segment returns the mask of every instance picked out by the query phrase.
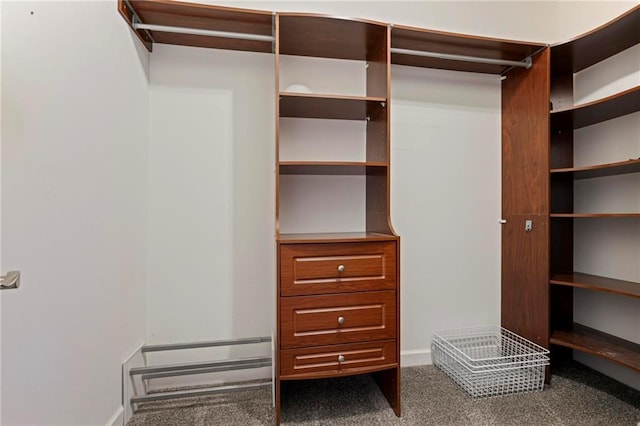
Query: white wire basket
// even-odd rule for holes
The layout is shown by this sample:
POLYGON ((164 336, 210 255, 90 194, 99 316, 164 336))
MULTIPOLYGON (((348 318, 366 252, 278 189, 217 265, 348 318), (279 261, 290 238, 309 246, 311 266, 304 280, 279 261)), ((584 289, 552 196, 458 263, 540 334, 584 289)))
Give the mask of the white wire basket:
POLYGON ((435 365, 451 378, 473 398, 479 398, 543 390, 546 367, 549 363, 548 350, 502 327, 492 325, 434 332, 432 343, 432 355, 435 365))

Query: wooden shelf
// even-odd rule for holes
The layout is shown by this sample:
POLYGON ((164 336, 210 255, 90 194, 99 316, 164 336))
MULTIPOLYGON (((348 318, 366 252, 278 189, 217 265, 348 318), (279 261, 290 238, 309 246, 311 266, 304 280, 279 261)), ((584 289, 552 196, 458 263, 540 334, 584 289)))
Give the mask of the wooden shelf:
POLYGON ((635 173, 640 172, 640 159, 632 159, 626 161, 589 166, 581 167, 565 168, 551 169, 551 175, 571 175, 575 179, 585 179, 635 173))
POLYGON ((565 274, 555 274, 551 277, 550 284, 568 286, 586 289, 596 291, 607 292, 629 297, 640 298, 640 283, 621 280, 576 272, 565 274))
MULTIPOLYGON (((544 48, 546 44, 524 42, 460 34, 398 25, 392 26, 391 41, 392 48, 405 49, 466 56, 517 61, 522 61, 544 48)), ((392 64, 431 68, 493 74, 503 74, 510 66, 456 61, 402 54, 392 53, 391 60, 392 64)))
POLYGON ((601 357, 640 372, 640 345, 602 332, 576 323, 566 328, 553 330, 551 334, 550 343, 570 348, 601 357))
POLYGON ((291 161, 281 161, 279 164, 280 175, 382 175, 386 173, 387 168, 387 164, 383 162, 332 162, 310 161, 299 162, 291 161))
POLYGON ((280 92, 280 117, 309 118, 332 119, 359 120, 365 120, 375 110, 383 108, 383 104, 386 105, 386 98, 380 97, 347 96, 337 95, 303 94, 299 93, 280 92))
POLYGON ((348 233, 307 233, 285 234, 280 234, 278 240, 281 243, 320 243, 363 242, 364 241, 388 241, 397 240, 398 236, 372 232, 350 232, 348 233))
POLYGON ((614 20, 599 27, 570 41, 552 46, 551 50, 553 69, 571 69, 573 73, 580 71, 640 43, 640 6, 637 6, 614 20))
POLYGON ((564 109, 551 111, 551 127, 556 130, 577 129, 609 120, 640 111, 640 85, 605 98, 591 102, 564 109))
POLYGON ((554 213, 550 214, 550 218, 640 218, 640 213, 554 213))
POLYGON ((298 13, 278 13, 279 25, 280 54, 329 58, 339 59, 366 60, 370 39, 386 39, 387 24, 378 22, 356 19, 342 18, 326 15, 298 13))
MULTIPOLYGON (((132 14, 135 13, 143 24, 168 26, 269 36, 273 36, 273 14, 268 11, 235 8, 200 4, 178 1, 157 0, 149 1, 130 0, 131 11, 124 0, 119 0, 118 9, 127 22, 132 26, 132 14)), ((256 41, 155 31, 134 30, 150 52, 154 43, 258 52, 273 53, 273 43, 269 41, 256 41)))

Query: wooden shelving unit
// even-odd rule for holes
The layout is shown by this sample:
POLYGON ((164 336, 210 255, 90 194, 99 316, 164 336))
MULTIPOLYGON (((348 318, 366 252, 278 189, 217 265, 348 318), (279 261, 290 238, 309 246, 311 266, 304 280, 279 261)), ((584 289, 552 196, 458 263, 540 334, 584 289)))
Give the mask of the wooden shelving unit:
POLYGON ((363 97, 336 95, 300 94, 294 93, 280 92, 280 117, 308 118, 331 119, 356 120, 365 120, 378 110, 383 109, 387 99, 386 97, 363 97))
MULTIPOLYGON (((251 34, 262 36, 273 36, 273 14, 267 11, 253 10, 224 7, 177 1, 157 0, 152 1, 140 0, 118 0, 118 10, 128 23, 132 26, 136 18, 138 22, 150 25, 251 34)), ((272 53, 273 42, 265 41, 247 40, 180 33, 157 30, 133 30, 150 52, 154 43, 244 51, 272 53)))
MULTIPOLYGON (((640 283, 581 273, 574 270, 574 233, 581 232, 583 228, 575 227, 576 220, 619 219, 639 219, 640 213, 635 212, 617 213, 582 213, 574 211, 574 182, 583 179, 592 179, 636 173, 640 172, 640 158, 625 159, 621 161, 580 167, 575 167, 573 163, 574 150, 581 149, 574 141, 574 130, 584 128, 640 111, 640 86, 636 86, 604 98, 574 106, 574 74, 640 43, 640 5, 618 18, 571 41, 551 47, 551 101, 553 109, 550 113, 551 134, 550 141, 551 234, 550 257, 550 322, 551 330, 550 343, 595 355, 640 372, 640 345, 585 326, 575 322, 573 290, 578 288, 597 293, 608 293, 631 298, 640 298, 640 283)), ((612 142, 603 139, 603 144, 612 142)))
POLYGON ((631 297, 640 298, 640 283, 629 281, 620 280, 588 274, 583 274, 579 272, 574 272, 566 274, 556 274, 551 277, 550 283, 554 285, 562 285, 572 287, 583 288, 588 290, 601 291, 631 297))
POLYGON ((387 164, 378 162, 307 162, 281 161, 279 166, 281 175, 291 174, 292 175, 385 175, 387 171, 387 164))
POLYGON ((334 243, 357 242, 390 241, 395 241, 397 237, 390 235, 371 232, 346 232, 344 233, 320 233, 298 234, 285 234, 281 233, 279 236, 279 242, 296 243, 303 243, 326 242, 334 243))
POLYGON ((553 344, 577 350, 601 357, 633 370, 640 372, 640 358, 637 353, 640 353, 640 345, 576 323, 573 323, 566 327, 555 329, 551 335, 550 342, 553 344))
MULTIPOLYGON (((474 57, 515 61, 523 61, 546 48, 546 44, 536 43, 526 43, 509 40, 460 34, 399 25, 394 25, 391 34, 392 49, 402 49, 474 57)), ((491 74, 503 74, 511 68, 507 65, 480 63, 465 61, 454 61, 433 57, 425 57, 392 52, 391 60, 393 64, 418 67, 491 74)))
POLYGON ((620 175, 640 172, 640 159, 630 159, 630 160, 618 162, 579 167, 574 167, 551 169, 551 174, 560 176, 564 175, 576 180, 620 175))
POLYGON ((609 120, 640 111, 640 86, 635 87, 599 100, 579 105, 574 107, 551 111, 551 120, 552 126, 573 129, 577 129, 609 120))

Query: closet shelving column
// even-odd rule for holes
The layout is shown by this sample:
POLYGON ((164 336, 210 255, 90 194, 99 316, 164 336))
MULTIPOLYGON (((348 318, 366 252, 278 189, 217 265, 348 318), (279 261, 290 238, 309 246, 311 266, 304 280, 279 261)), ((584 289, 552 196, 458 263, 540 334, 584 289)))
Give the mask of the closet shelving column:
MULTIPOLYGON (((573 288, 580 288, 595 292, 605 292, 632 298, 640 298, 640 283, 583 273, 574 270, 574 221, 599 221, 598 226, 606 226, 607 220, 640 220, 640 212, 579 212, 574 209, 574 182, 583 179, 594 179, 640 172, 640 159, 621 158, 617 161, 578 167, 574 167, 574 149, 578 151, 581 147, 574 143, 574 131, 640 111, 640 86, 633 87, 610 96, 579 105, 574 105, 574 74, 581 71, 640 43, 640 7, 636 7, 612 21, 576 39, 551 47, 551 95, 552 109, 550 114, 551 130, 550 146, 551 154, 550 176, 551 186, 551 251, 550 255, 551 319, 551 331, 550 342, 555 345, 592 354, 640 372, 640 344, 626 340, 574 322, 574 309, 573 288)), ((613 142, 604 139, 603 144, 613 142)), ((589 244, 599 244, 596 240, 589 244)))
MULTIPOLYGON (((276 13, 276 233, 278 257, 276 371, 276 415, 279 422, 281 395, 287 381, 372 373, 396 414, 400 416, 399 319, 399 268, 398 239, 390 223, 389 70, 389 25, 375 22, 311 14, 276 13), (333 61, 338 68, 346 62, 361 67, 362 93, 322 93, 288 92, 281 84, 287 63, 302 57, 312 61, 333 61), (337 121, 355 124, 364 133, 344 141, 345 145, 361 144, 359 159, 352 153, 341 155, 341 146, 315 135, 311 154, 290 155, 292 139, 303 137, 300 132, 287 133, 287 129, 311 126, 322 134, 326 128, 337 125, 337 121), (342 184, 354 176, 362 178, 359 185, 345 185, 354 192, 337 200, 330 197, 332 192, 346 191, 342 184), (304 182, 312 178, 322 187, 304 188, 304 182), (339 151, 316 156, 312 153, 329 149, 339 151), (353 212, 362 213, 360 221, 353 221, 353 212), (307 206, 312 202, 317 203, 312 210, 307 206)), ((345 77, 336 71, 331 78, 340 79, 345 77)), ((312 82, 296 81, 314 88, 312 75, 312 82)))

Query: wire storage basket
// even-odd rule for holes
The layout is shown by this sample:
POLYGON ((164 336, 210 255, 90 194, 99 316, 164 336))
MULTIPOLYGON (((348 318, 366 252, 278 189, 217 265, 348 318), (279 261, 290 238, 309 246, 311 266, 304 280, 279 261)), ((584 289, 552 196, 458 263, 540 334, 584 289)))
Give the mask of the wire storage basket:
POLYGON ((500 396, 515 393, 543 390, 546 367, 549 363, 548 350, 502 327, 490 325, 434 332, 431 349, 435 365, 439 368, 474 398, 500 396))

